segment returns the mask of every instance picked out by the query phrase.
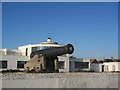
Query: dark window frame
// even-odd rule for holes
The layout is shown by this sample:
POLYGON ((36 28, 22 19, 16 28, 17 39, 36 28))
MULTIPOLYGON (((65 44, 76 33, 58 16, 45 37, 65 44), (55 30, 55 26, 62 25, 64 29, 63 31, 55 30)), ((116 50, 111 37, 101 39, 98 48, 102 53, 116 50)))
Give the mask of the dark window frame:
POLYGON ((59 61, 59 69, 65 69, 65 61, 59 61))
POLYGON ((6 60, 0 60, 0 68, 2 69, 6 69, 8 66, 8 61, 6 60), (4 66, 2 65, 5 64, 4 66), (4 62, 4 63, 3 64, 3 62, 4 62))
POLYGON ((89 62, 75 62, 74 65, 75 63, 74 68, 79 69, 77 68, 88 69, 89 67, 89 62))
POLYGON ((26 56, 28 56, 28 48, 26 48, 26 56))
POLYGON ((23 69, 24 68, 24 64, 28 63, 26 62, 28 61, 17 61, 17 68, 23 69), (20 63, 20 62, 24 62, 25 63, 20 63))

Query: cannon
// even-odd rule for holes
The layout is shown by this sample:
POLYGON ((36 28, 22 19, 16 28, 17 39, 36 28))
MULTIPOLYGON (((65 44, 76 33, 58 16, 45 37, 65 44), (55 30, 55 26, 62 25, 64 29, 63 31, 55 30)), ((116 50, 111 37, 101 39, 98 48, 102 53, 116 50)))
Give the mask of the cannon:
POLYGON ((59 66, 58 57, 56 56, 60 56, 66 54, 72 54, 74 50, 74 48, 72 44, 67 44, 67 45, 60 47, 56 47, 45 49, 32 52, 30 56, 30 60, 24 65, 24 68, 25 72, 59 72, 59 66))

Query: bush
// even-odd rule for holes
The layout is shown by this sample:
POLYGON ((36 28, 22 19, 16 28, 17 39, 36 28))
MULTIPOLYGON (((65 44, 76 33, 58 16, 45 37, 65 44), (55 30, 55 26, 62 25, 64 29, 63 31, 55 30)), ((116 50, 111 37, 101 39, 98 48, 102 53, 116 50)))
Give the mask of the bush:
POLYGON ((2 73, 7 72, 24 72, 18 69, 13 69, 15 70, 11 69, 6 69, 8 70, 2 70, 2 73))
POLYGON ((94 70, 77 70, 79 71, 75 71, 78 72, 94 72, 94 70))
POLYGON ((94 70, 84 70, 81 72, 94 72, 94 70))

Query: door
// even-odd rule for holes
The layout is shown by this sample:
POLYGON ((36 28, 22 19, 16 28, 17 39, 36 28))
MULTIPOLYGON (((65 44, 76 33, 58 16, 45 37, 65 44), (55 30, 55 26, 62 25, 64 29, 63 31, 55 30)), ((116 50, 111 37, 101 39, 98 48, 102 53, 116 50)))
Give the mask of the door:
POLYGON ((102 65, 102 72, 104 72, 104 65, 102 65))

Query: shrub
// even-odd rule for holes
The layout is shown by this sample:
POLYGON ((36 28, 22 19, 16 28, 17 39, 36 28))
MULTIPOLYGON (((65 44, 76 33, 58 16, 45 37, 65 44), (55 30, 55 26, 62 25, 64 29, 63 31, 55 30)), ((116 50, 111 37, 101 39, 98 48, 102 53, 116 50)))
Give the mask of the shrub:
POLYGON ((7 72, 24 72, 18 69, 13 69, 15 70, 11 69, 6 69, 8 70, 2 70, 2 73, 7 72))

